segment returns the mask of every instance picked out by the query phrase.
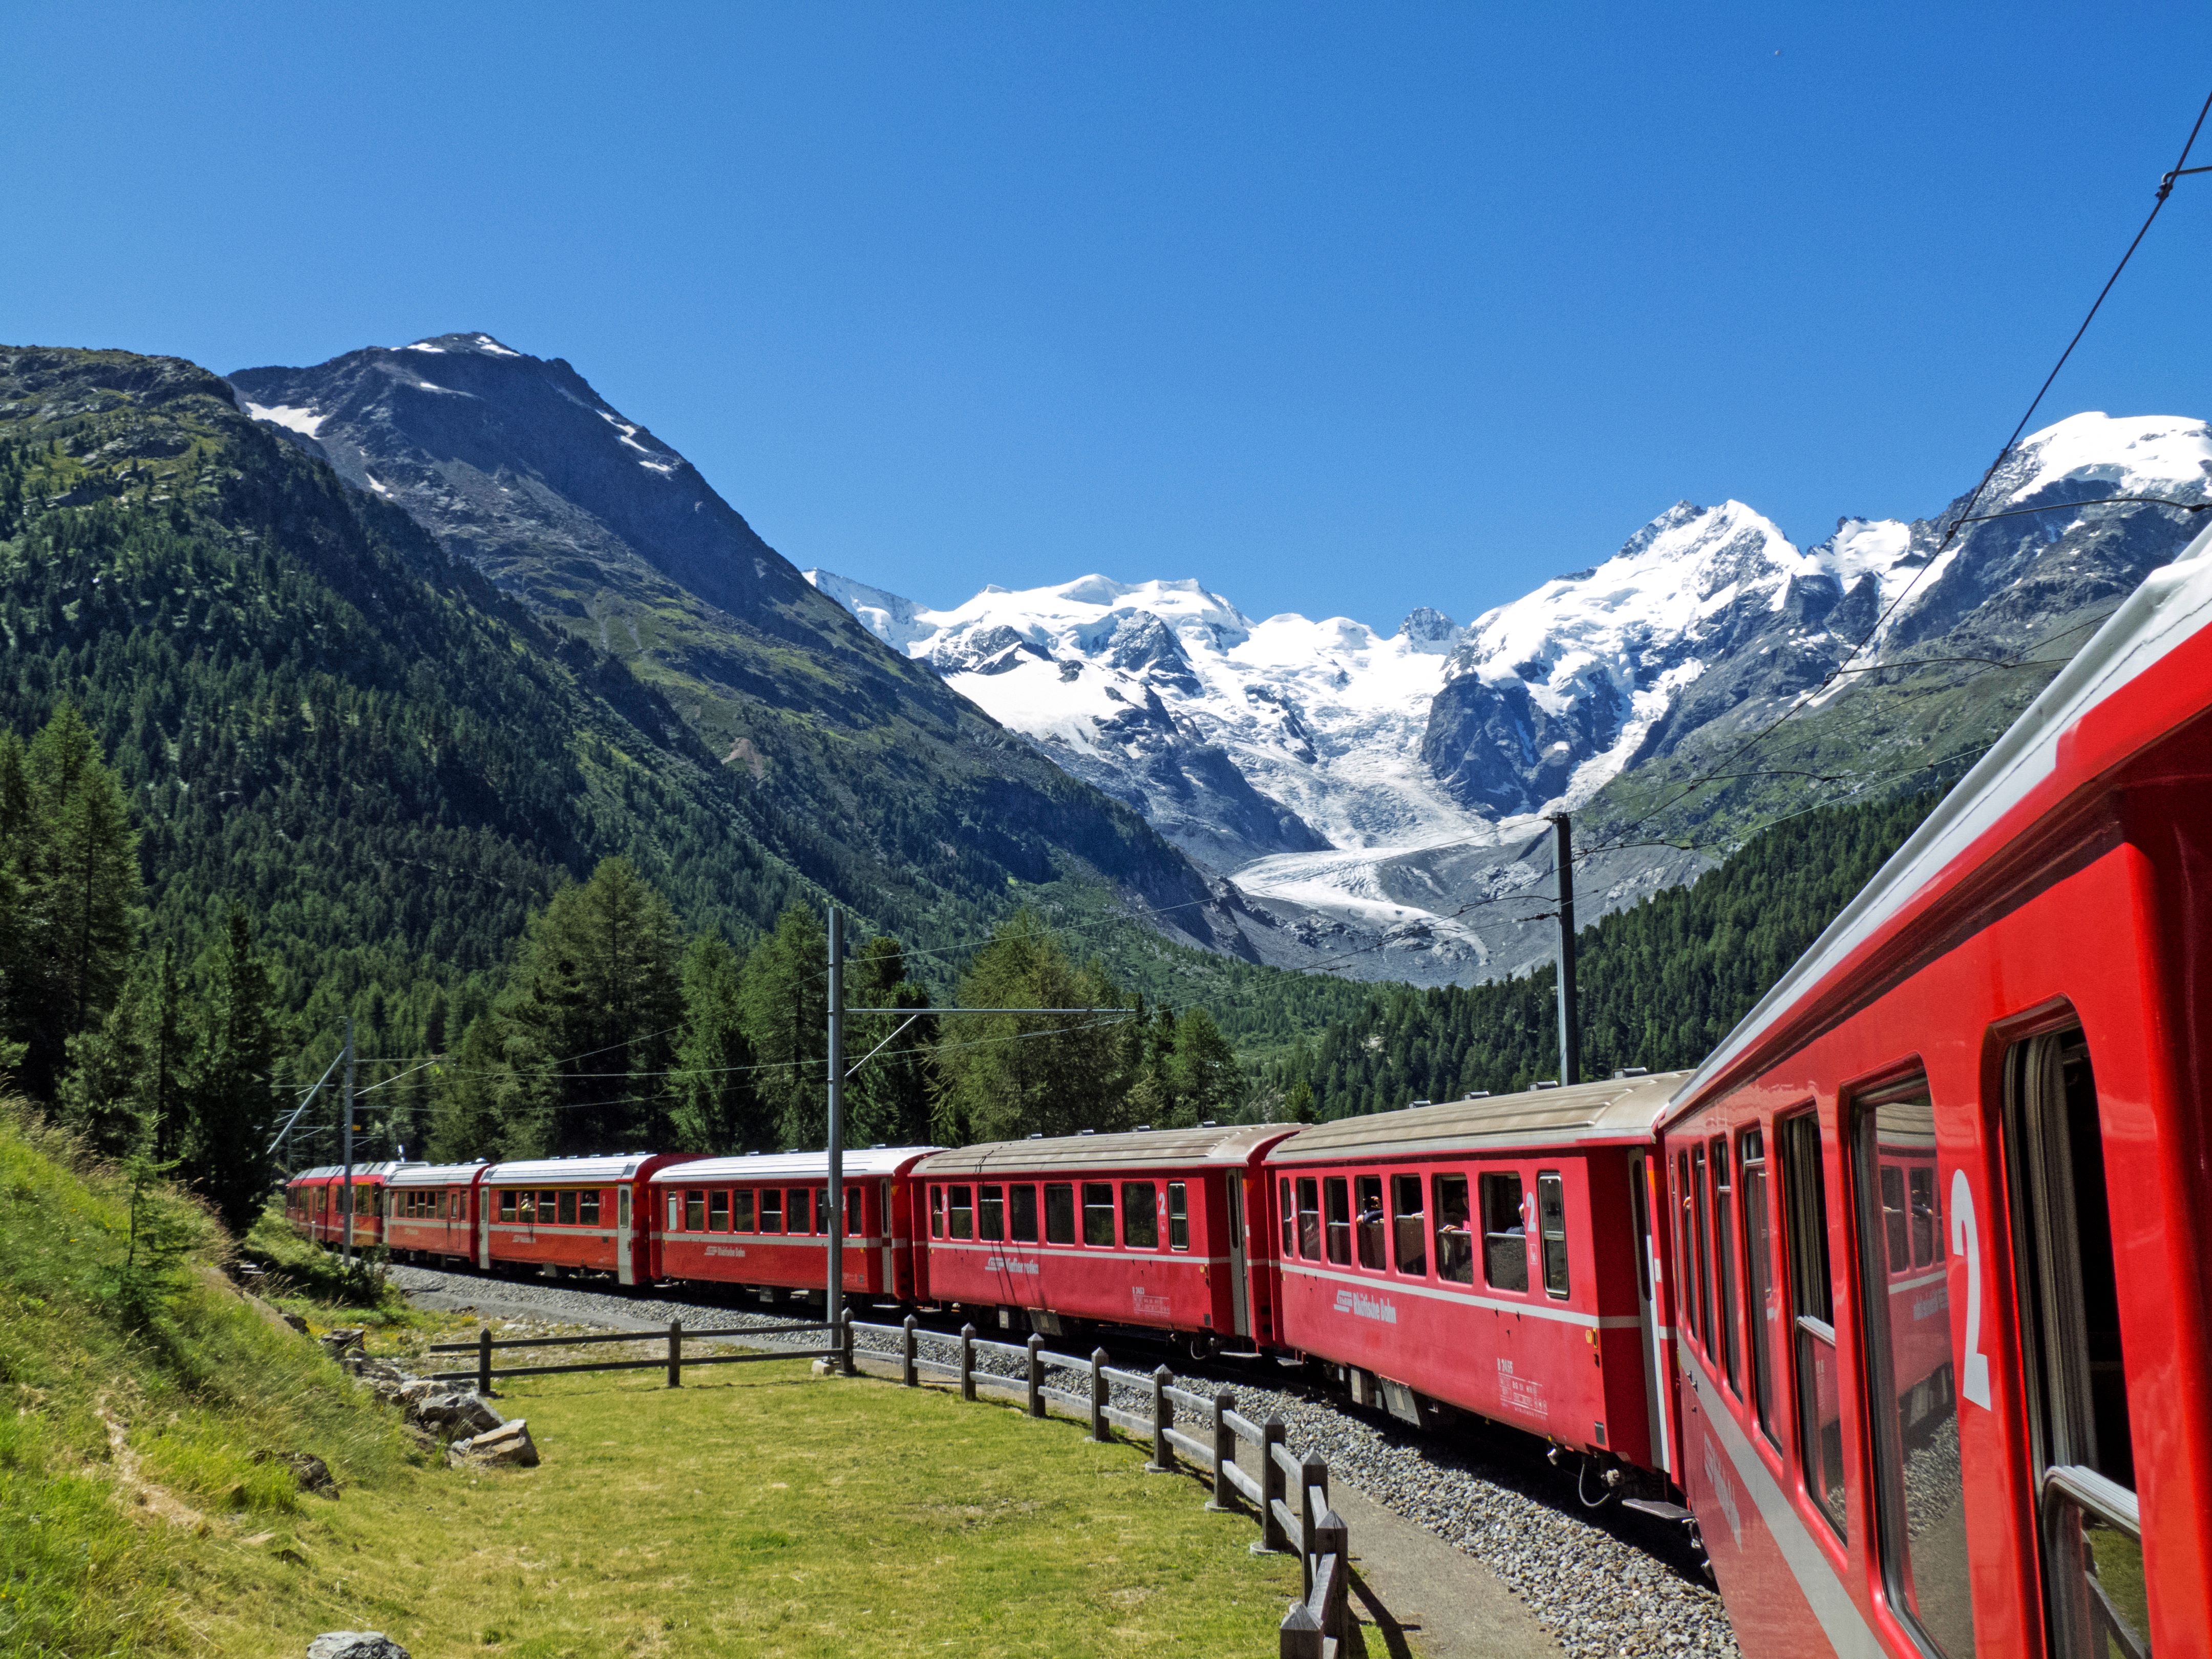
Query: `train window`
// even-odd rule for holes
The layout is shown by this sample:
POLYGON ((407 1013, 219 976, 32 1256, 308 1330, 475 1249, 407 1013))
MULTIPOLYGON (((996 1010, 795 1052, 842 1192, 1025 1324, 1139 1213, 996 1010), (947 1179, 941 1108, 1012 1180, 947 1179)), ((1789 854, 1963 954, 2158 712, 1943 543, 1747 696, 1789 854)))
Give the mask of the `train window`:
POLYGON ((1186 1182, 1171 1182, 1167 1184, 1167 1199, 1170 1249, 1184 1252, 1189 1249, 1189 1231, 1186 1182))
POLYGON ((1761 1129, 1752 1127, 1742 1131, 1738 1142, 1738 1180, 1747 1279, 1750 1368, 1759 1425, 1772 1445, 1780 1446, 1774 1403, 1773 1326, 1780 1313, 1771 1271, 1771 1242, 1768 1221, 1767 1177, 1761 1129))
POLYGON ((601 1194, 597 1188, 581 1191, 578 1196, 578 1220, 580 1224, 597 1226, 599 1221, 601 1194))
POLYGON ((1869 1414, 1874 1431, 1875 1511, 1885 1579, 1891 1601, 1942 1655, 1965 1656, 1974 1650, 1974 1624, 1966 1559, 1964 1485, 1960 1456, 1957 1380, 1953 1362, 1948 1269, 1892 1284, 1881 1203, 1883 1165, 1925 1165, 1931 1179, 1936 1151, 1932 1098, 1923 1079, 1856 1104, 1853 1122, 1856 1186, 1861 1199, 1860 1229, 1869 1414))
POLYGON ((558 1224, 576 1225, 576 1194, 574 1189, 562 1189, 556 1195, 556 1219, 558 1224))
POLYGON ((1888 1273, 1894 1274, 1907 1271, 1911 1261, 1903 1168, 1894 1163, 1883 1164, 1879 1172, 1883 1231, 1886 1241, 1888 1273))
POLYGON ((1046 1240, 1048 1243, 1067 1245, 1076 1242, 1076 1218, 1073 1183, 1048 1183, 1044 1188, 1044 1215, 1046 1240))
POLYGON ((1323 1182, 1325 1213, 1327 1260, 1339 1265, 1349 1265, 1352 1259, 1352 1227, 1347 1177, 1327 1177, 1323 1182))
POLYGON ((2099 1101, 2088 1053, 2080 1030, 2016 1044, 2008 1055, 2006 1130, 2034 1472, 2042 1518, 2045 1577, 2057 1650, 2063 1656, 2148 1653, 2149 1632, 2130 1407, 2099 1101))
POLYGON ((1715 1256, 1716 1326, 1711 1335, 1730 1389, 1741 1397, 1741 1386, 1735 1317, 1733 1200, 1728 1139, 1725 1135, 1713 1137, 1710 1144, 1710 1166, 1713 1191, 1713 1239, 1715 1256))
POLYGON ((1085 1182, 1082 1193, 1084 1243, 1090 1246, 1110 1247, 1115 1244, 1115 1196, 1112 1184, 1106 1182, 1085 1182))
POLYGON ((1322 1255, 1319 1183, 1317 1178, 1307 1177, 1297 1181, 1298 1255, 1305 1260, 1320 1260, 1322 1255))
POLYGON ((1526 1292, 1528 1286, 1525 1225, 1522 1211, 1522 1183, 1518 1174, 1493 1172, 1482 1175, 1480 1180, 1484 1227, 1485 1282, 1492 1288, 1526 1292))
POLYGON ((1547 1295, 1565 1298, 1571 1292, 1563 1178, 1555 1171, 1540 1172, 1537 1178, 1538 1211, 1544 1282, 1547 1295))
MULTIPOLYGON (((785 1231, 782 1207, 782 1191, 776 1188, 763 1188, 759 1195, 759 1231, 768 1234, 781 1234, 785 1231)), ((933 1236, 942 1237, 942 1206, 944 1189, 933 1188, 933 1236)))
POLYGON ((726 1232, 729 1229, 729 1195, 726 1189, 714 1189, 708 1194, 708 1230, 716 1232, 726 1232))
POLYGON ((1822 1146, 1817 1116, 1807 1111, 1777 1124, 1784 1200, 1783 1223, 1787 1241, 1795 1340, 1800 1454, 1806 1486, 1838 1538, 1848 1536, 1841 1415, 1843 1394, 1836 1352, 1822 1146))
POLYGON ((520 1223, 526 1225, 534 1224, 538 1215, 536 1194, 529 1190, 523 1190, 517 1194, 517 1217, 520 1223))
POLYGON ((933 1186, 929 1191, 931 1237, 942 1239, 945 1236, 945 1189, 940 1186, 933 1186))
MULTIPOLYGON (((630 1225, 631 1195, 629 1188, 626 1186, 617 1188, 617 1225, 625 1229, 630 1225)), ((454 1197, 456 1217, 461 1215, 461 1196, 457 1194, 454 1197)))
POLYGON ((1286 1176, 1279 1180, 1279 1211, 1282 1237, 1281 1255, 1286 1260, 1296 1255, 1296 1225, 1291 1180, 1286 1176))
POLYGON ((1364 1268, 1379 1271, 1384 1268, 1386 1221, 1382 1204, 1382 1178, 1378 1176, 1361 1176, 1355 1180, 1356 1224, 1359 1265, 1364 1268))
POLYGON ((1157 1199, 1155 1183, 1149 1182, 1126 1182, 1121 1184, 1122 1243, 1130 1248, 1157 1249, 1158 1242, 1157 1199))
POLYGON ((1676 1250, 1678 1319, 1692 1340, 1700 1338, 1695 1298, 1691 1290, 1696 1275, 1692 1265, 1696 1255, 1692 1218, 1692 1184, 1689 1152, 1678 1152, 1676 1195, 1677 1247, 1676 1250))
POLYGON ((750 1233, 756 1231, 755 1209, 755 1191, 750 1188, 738 1188, 732 1194, 732 1231, 750 1233))
POLYGON ((990 1242, 1003 1242, 1005 1238, 1005 1213, 1004 1188, 997 1185, 985 1185, 980 1188, 978 1211, 978 1238, 990 1242))
POLYGON ((1468 1179, 1461 1175, 1438 1175, 1432 1177, 1432 1190, 1437 1269, 1439 1278, 1451 1283, 1473 1284, 1473 1249, 1468 1179))
POLYGON ((1422 1181, 1418 1174, 1398 1174, 1391 1177, 1395 1264, 1398 1273, 1419 1277, 1427 1276, 1426 1227, 1422 1196, 1422 1181))
POLYGON ((680 1230, 683 1200, 681 1192, 671 1191, 667 1197, 667 1212, 666 1231, 672 1233, 680 1230))
POLYGON ((1709 1355, 1719 1346, 1711 1316, 1711 1276, 1710 1266, 1711 1227, 1706 1183, 1708 1175, 1705 1146, 1701 1144, 1692 1146, 1690 1157, 1694 1276, 1698 1327, 1709 1355))
POLYGON ((1036 1186, 1030 1184, 1017 1184, 1009 1188, 1011 1233, 1013 1241, 1035 1243, 1038 1239, 1038 1213, 1036 1186))
POLYGON ((552 1190, 543 1190, 538 1193, 537 1218, 539 1224, 556 1224, 557 1211, 557 1194, 552 1190))
POLYGON ((705 1194, 702 1189, 688 1189, 685 1194, 684 1230, 690 1231, 703 1231, 705 1228, 705 1194))
POLYGON ((948 1205, 948 1235, 953 1240, 967 1240, 974 1237, 973 1191, 967 1184, 955 1184, 949 1188, 948 1205))
POLYGON ((858 1182, 847 1185, 844 1189, 846 1216, 844 1232, 847 1237, 866 1237, 864 1220, 866 1188, 858 1182))
MULTIPOLYGON (((805 1235, 814 1231, 812 1194, 810 1189, 803 1188, 786 1189, 785 1231, 788 1235, 805 1235)), ((956 1233, 955 1237, 966 1237, 965 1233, 956 1233)))
POLYGON ((511 1222, 516 1219, 517 1212, 516 1194, 511 1190, 503 1190, 499 1193, 498 1204, 498 1218, 502 1222, 511 1222))

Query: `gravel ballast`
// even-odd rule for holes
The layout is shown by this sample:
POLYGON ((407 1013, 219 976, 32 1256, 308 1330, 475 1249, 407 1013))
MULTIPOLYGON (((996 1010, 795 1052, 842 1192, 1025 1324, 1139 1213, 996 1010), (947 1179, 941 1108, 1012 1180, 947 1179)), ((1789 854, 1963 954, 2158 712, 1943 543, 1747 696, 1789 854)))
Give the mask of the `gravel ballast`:
MULTIPOLYGON (((1580 1507, 1572 1473, 1546 1467, 1536 1443, 1508 1429, 1429 1433, 1343 1406, 1290 1381, 1292 1373, 1267 1362, 1177 1365, 1178 1380, 1233 1389, 1242 1413, 1257 1422, 1280 1416, 1293 1453, 1319 1452, 1334 1474, 1374 1500, 1443 1539, 1493 1571, 1574 1659, 1664 1654, 1737 1655, 1723 1605, 1696 1577, 1693 1553, 1678 1528, 1613 1505, 1595 1512, 1580 1507)), ((646 1335, 673 1317, 696 1329, 789 1323, 813 1316, 799 1304, 766 1308, 688 1301, 673 1293, 622 1295, 545 1281, 492 1278, 394 1265, 392 1280, 425 1305, 488 1315, 628 1328, 646 1335)), ((1147 1372, 1163 1358, 1158 1349, 1108 1346, 1114 1364, 1147 1372)), ((925 1327, 920 1333, 924 1358, 955 1358, 958 1338, 925 1327)), ((1024 1373, 1019 1358, 979 1347, 976 1369, 1007 1376, 1024 1373)), ((1150 1392, 1115 1384, 1115 1405, 1148 1412, 1150 1392)), ((856 1346, 896 1353, 896 1334, 861 1330, 856 1346)), ((759 1346, 805 1350, 819 1345, 806 1337, 761 1338, 759 1346)), ((1081 1382, 1064 1374, 1048 1380, 1087 1395, 1087 1369, 1081 1382)))

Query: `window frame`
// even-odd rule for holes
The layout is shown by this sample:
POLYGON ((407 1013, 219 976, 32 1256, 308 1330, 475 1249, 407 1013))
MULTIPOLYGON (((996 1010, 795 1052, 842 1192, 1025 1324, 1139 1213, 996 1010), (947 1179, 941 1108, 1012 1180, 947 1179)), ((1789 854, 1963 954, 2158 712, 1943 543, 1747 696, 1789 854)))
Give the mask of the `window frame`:
POLYGON ((1159 1249, 1159 1183, 1148 1178, 1119 1182, 1121 1248, 1153 1250, 1159 1249))
POLYGON ((1352 1262, 1352 1228, 1349 1176, 1334 1175, 1322 1177, 1322 1218, 1325 1260, 1331 1265, 1348 1267, 1352 1262))
POLYGON ((1082 1243, 1085 1249, 1118 1249, 1118 1194, 1113 1180, 1081 1182, 1079 1212, 1082 1243), (1093 1215, 1105 1216, 1104 1238, 1094 1237, 1093 1215), (1103 1193, 1103 1199, 1093 1196, 1103 1193))
POLYGON ((973 1242, 975 1237, 975 1182, 952 1182, 947 1184, 947 1238, 954 1242, 973 1242))
POLYGON ((1042 1182, 1043 1235, 1045 1244, 1074 1248, 1080 1237, 1080 1217, 1074 1182, 1042 1182), (1061 1224, 1058 1231, 1065 1236, 1056 1236, 1055 1222, 1061 1224), (1055 1194, 1062 1200, 1055 1206, 1055 1194))
POLYGON ((1007 1223, 1009 1243, 1037 1244, 1041 1238, 1041 1211, 1036 1182, 1010 1182, 1007 1190, 1007 1223), (1026 1232, 1023 1231, 1026 1208, 1026 1232))
POLYGON ((1431 1279, 1431 1257, 1427 1217, 1427 1187, 1421 1170, 1392 1171, 1386 1189, 1389 1196, 1390 1231, 1389 1257, 1392 1272, 1402 1277, 1426 1281, 1431 1279), (1404 1224, 1413 1223, 1410 1235, 1417 1243, 1414 1266, 1406 1266, 1403 1240, 1407 1235, 1404 1224), (1415 1206, 1410 1211, 1401 1208, 1403 1194, 1410 1186, 1415 1206))
POLYGON ((1527 1208, 1528 1186, 1519 1168, 1485 1168, 1477 1171, 1475 1219, 1480 1229, 1484 1288, 1504 1294, 1528 1295, 1527 1208), (1511 1229, 1492 1229, 1492 1221, 1504 1211, 1494 1211, 1491 1194, 1509 1182, 1512 1182, 1512 1215, 1520 1224, 1511 1229), (1494 1245, 1502 1252, 1506 1239, 1513 1240, 1510 1258, 1518 1271, 1518 1284, 1494 1277, 1494 1245))
POLYGON ((1389 1217, 1384 1200, 1385 1182, 1379 1171, 1355 1175, 1352 1182, 1352 1220, 1356 1261, 1362 1270, 1381 1273, 1387 1270, 1389 1257, 1389 1217), (1371 1188, 1373 1220, 1369 1220, 1368 1194, 1371 1188))
POLYGON ((978 1242, 1006 1243, 1006 1224, 1005 1188, 1003 1182, 979 1183, 976 1194, 976 1236, 978 1242))
POLYGON ((1536 1176, 1537 1241, 1545 1294, 1556 1300, 1568 1300, 1572 1293, 1571 1260, 1564 1178, 1561 1170, 1539 1170, 1536 1176), (1546 1190, 1548 1186, 1555 1199, 1558 1231, 1554 1234, 1546 1210, 1546 1190), (1554 1285, 1553 1245, 1558 1245, 1558 1284, 1554 1285))
POLYGON ((782 1236, 785 1231, 785 1213, 783 1203, 783 1189, 779 1187, 764 1187, 759 1190, 759 1231, 764 1235, 782 1236))
POLYGON ((1735 1322, 1737 1303, 1735 1291, 1736 1253, 1732 1212, 1735 1200, 1730 1135, 1725 1127, 1708 1139, 1708 1178, 1711 1188, 1715 1334, 1720 1373, 1732 1395, 1741 1401, 1742 1395, 1740 1343, 1735 1322))
POLYGON ((1751 1400, 1760 1431, 1778 1455, 1784 1446, 1778 1385, 1781 1372, 1766 1311, 1770 1299, 1783 1306, 1783 1276, 1777 1271, 1780 1231, 1773 1225, 1771 1203, 1775 1188, 1762 1125, 1753 1122, 1735 1132, 1735 1164, 1745 1279, 1746 1345, 1751 1400))
POLYGON ((1167 1207, 1169 1249, 1176 1252, 1188 1252, 1191 1247, 1190 1221, 1187 1182, 1178 1180, 1167 1182, 1165 1196, 1167 1207))
POLYGON ((1826 1139, 1817 1107, 1809 1103, 1775 1117, 1773 1125, 1779 1170, 1784 1270, 1790 1322, 1791 1405, 1797 1429, 1792 1443, 1802 1492, 1810 1508, 1827 1524, 1836 1543, 1849 1549, 1852 1469, 1843 1433, 1843 1415, 1856 1407, 1843 1378, 1833 1322, 1835 1278, 1831 1249, 1826 1139), (1814 1345, 1825 1346, 1838 1412, 1837 1472, 1844 1484, 1832 1509, 1823 1480, 1826 1449, 1819 1443, 1822 1431, 1814 1345), (1821 1311, 1807 1311, 1816 1302, 1821 1311))
POLYGON ((1322 1259, 1322 1240, 1320 1177, 1316 1176, 1297 1176, 1295 1181, 1297 1233, 1299 1260, 1317 1262, 1322 1259))
POLYGON ((1474 1285, 1476 1223, 1479 1219, 1473 1182, 1465 1170, 1431 1170, 1429 1180, 1431 1255, 1437 1280, 1441 1284, 1474 1285), (1445 1189, 1451 1183, 1458 1188, 1460 1216, 1456 1226, 1446 1219, 1445 1189), (1463 1273, 1452 1273, 1448 1243, 1459 1243, 1463 1273))

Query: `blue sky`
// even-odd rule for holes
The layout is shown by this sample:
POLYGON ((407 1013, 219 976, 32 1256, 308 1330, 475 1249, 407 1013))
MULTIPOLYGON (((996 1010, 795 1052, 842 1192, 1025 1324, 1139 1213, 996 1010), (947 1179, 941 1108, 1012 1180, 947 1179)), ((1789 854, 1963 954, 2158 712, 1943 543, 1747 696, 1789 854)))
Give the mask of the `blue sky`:
MULTIPOLYGON (((1746 500, 1808 542, 1844 514, 1921 515, 1972 485, 2132 233, 2212 82, 2212 15, 2196 7, 2094 8, 1115 5, 203 7, 14 5, 1 61, 1 339, 179 353, 224 371, 471 328, 574 364, 615 404, 680 449, 786 555, 945 605, 983 585, 1194 574, 1255 613, 1343 613, 1387 626, 1422 602, 1462 619, 1603 556, 1674 500, 1746 500)), ((2212 224, 2212 175, 2182 185, 2046 410, 2212 416, 2212 333, 2200 325, 2212 224)))

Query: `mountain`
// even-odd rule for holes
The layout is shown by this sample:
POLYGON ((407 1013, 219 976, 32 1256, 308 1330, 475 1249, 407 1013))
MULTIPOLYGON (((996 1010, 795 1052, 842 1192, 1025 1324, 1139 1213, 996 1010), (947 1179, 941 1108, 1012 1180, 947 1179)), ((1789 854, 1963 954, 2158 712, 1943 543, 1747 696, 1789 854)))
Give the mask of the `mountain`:
POLYGON ((368 497, 393 504, 545 627, 612 658, 671 710, 736 787, 791 828, 798 866, 876 920, 918 936, 963 929, 1004 908, 1010 884, 1102 879, 1188 935, 1211 944, 1223 924, 1204 878, 1133 811, 1071 777, 969 703, 934 672, 885 647, 760 538, 682 456, 604 400, 566 362, 532 357, 482 333, 452 333, 396 349, 366 348, 310 368, 246 368, 229 377, 244 412, 321 458, 368 497))
POLYGON ((2035 434, 2014 451, 1976 507, 1978 520, 1936 552, 1964 501, 1915 523, 1848 518, 1808 550, 1743 502, 1676 503, 1606 559, 1461 625, 1425 606, 1386 636, 1358 621, 1282 615, 1257 622, 1195 582, 1082 580, 1018 592, 994 587, 944 611, 818 570, 808 578, 877 633, 1076 772, 1142 811, 1167 837, 1239 888, 1267 927, 1243 927, 1261 959, 1439 982, 1511 973, 1549 956, 1549 930, 1526 926, 1553 879, 1546 813, 1577 812, 1583 915, 1597 916, 1697 875, 1763 819, 1840 789, 1912 790, 1943 781, 2008 723, 2105 611, 2187 541, 2191 514, 2159 504, 2036 513, 2118 495, 2205 501, 2212 430, 2190 419, 2081 414, 2035 434), (1670 798, 1848 662, 1851 671, 1765 744, 1741 778, 1670 798))

